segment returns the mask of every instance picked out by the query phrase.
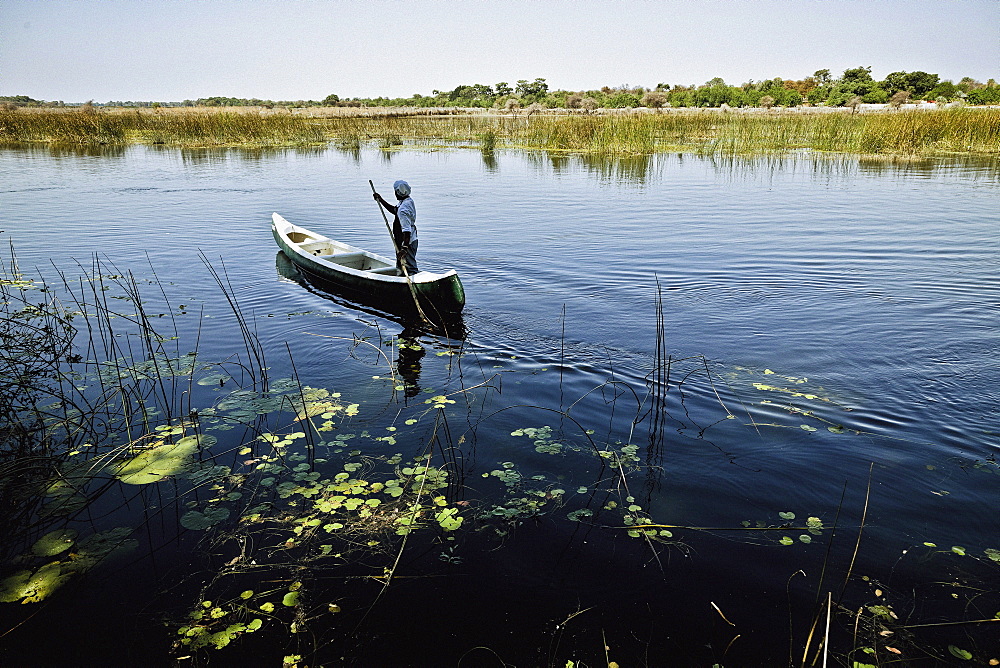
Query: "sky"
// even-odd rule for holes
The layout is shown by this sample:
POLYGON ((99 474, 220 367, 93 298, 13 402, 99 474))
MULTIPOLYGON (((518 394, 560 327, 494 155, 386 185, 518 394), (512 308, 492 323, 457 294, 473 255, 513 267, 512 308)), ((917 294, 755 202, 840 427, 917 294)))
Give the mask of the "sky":
POLYGON ((926 71, 956 82, 967 75, 981 81, 1000 78, 1000 0, 373 0, 0 0, 0 95, 25 95, 39 100, 86 101, 179 101, 214 96, 287 100, 320 100, 333 93, 342 97, 407 97, 474 83, 492 84, 544 77, 551 89, 583 90, 626 85, 653 88, 659 83, 691 85, 721 76, 730 85, 773 78, 802 79, 823 68, 838 76, 847 68, 870 66, 876 80, 894 71, 926 71))

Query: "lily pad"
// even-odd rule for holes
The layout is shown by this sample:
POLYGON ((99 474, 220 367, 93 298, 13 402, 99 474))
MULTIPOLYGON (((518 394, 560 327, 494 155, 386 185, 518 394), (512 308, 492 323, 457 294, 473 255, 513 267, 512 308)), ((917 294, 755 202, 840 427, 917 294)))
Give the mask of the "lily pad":
POLYGON ((208 447, 215 443, 215 438, 211 436, 188 436, 174 443, 157 446, 140 452, 120 465, 115 473, 123 483, 138 485, 158 482, 170 476, 185 471, 190 464, 191 458, 201 447, 208 447))
POLYGON ((40 602, 56 591, 67 580, 72 576, 72 572, 62 573, 62 565, 58 560, 41 567, 33 573, 22 571, 0 582, 0 602, 15 602, 19 600, 24 603, 40 602))
POLYGON ((32 546, 32 553, 37 556, 42 557, 54 556, 63 552, 70 548, 73 544, 78 534, 77 530, 69 529, 59 529, 46 534, 32 546))
POLYGON ((215 525, 227 519, 230 514, 229 508, 223 507, 208 508, 204 512, 196 511, 191 511, 183 515, 180 519, 180 524, 187 529, 196 530, 203 530, 215 525))

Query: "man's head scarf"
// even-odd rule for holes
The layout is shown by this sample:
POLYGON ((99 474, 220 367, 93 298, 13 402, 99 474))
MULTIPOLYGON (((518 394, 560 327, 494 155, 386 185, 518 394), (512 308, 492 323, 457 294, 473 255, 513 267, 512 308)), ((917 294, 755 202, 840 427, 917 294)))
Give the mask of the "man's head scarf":
POLYGON ((401 198, 405 197, 409 195, 411 191, 409 184, 405 181, 401 180, 397 180, 393 185, 395 193, 401 198))

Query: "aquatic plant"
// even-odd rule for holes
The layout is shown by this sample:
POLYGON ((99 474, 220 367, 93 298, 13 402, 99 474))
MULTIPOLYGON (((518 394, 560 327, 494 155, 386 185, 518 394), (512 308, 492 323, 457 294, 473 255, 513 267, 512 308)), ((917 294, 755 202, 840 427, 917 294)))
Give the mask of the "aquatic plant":
POLYGON ((837 112, 748 114, 698 110, 666 113, 560 115, 532 114, 529 123, 489 116, 445 116, 380 115, 315 118, 288 113, 217 111, 178 111, 171 113, 132 111, 104 111, 92 114, 47 110, 0 111, 0 143, 33 142, 116 145, 135 142, 181 146, 242 146, 263 147, 325 145, 332 140, 339 146, 351 150, 372 139, 382 148, 398 147, 405 140, 417 144, 476 142, 488 154, 496 145, 608 155, 646 155, 663 151, 691 151, 709 154, 746 154, 807 149, 830 152, 889 155, 978 154, 995 155, 1000 149, 1000 110, 988 108, 851 114, 837 112))

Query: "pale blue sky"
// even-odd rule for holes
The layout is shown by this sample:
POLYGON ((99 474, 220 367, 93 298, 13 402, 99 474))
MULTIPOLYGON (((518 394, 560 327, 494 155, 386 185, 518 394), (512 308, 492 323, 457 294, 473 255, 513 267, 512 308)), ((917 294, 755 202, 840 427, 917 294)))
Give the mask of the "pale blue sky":
POLYGON ((1000 0, 511 0, 504 2, 485 0, 0 0, 0 94, 66 101, 109 100, 177 101, 217 95, 281 100, 320 99, 333 92, 343 97, 404 96, 466 84, 546 78, 551 88, 578 90, 621 85, 700 84, 718 75, 731 84, 776 77, 799 79, 825 68, 838 75, 849 67, 870 66, 876 79, 894 71, 923 70, 957 82, 963 76, 1000 79, 1000 0))

